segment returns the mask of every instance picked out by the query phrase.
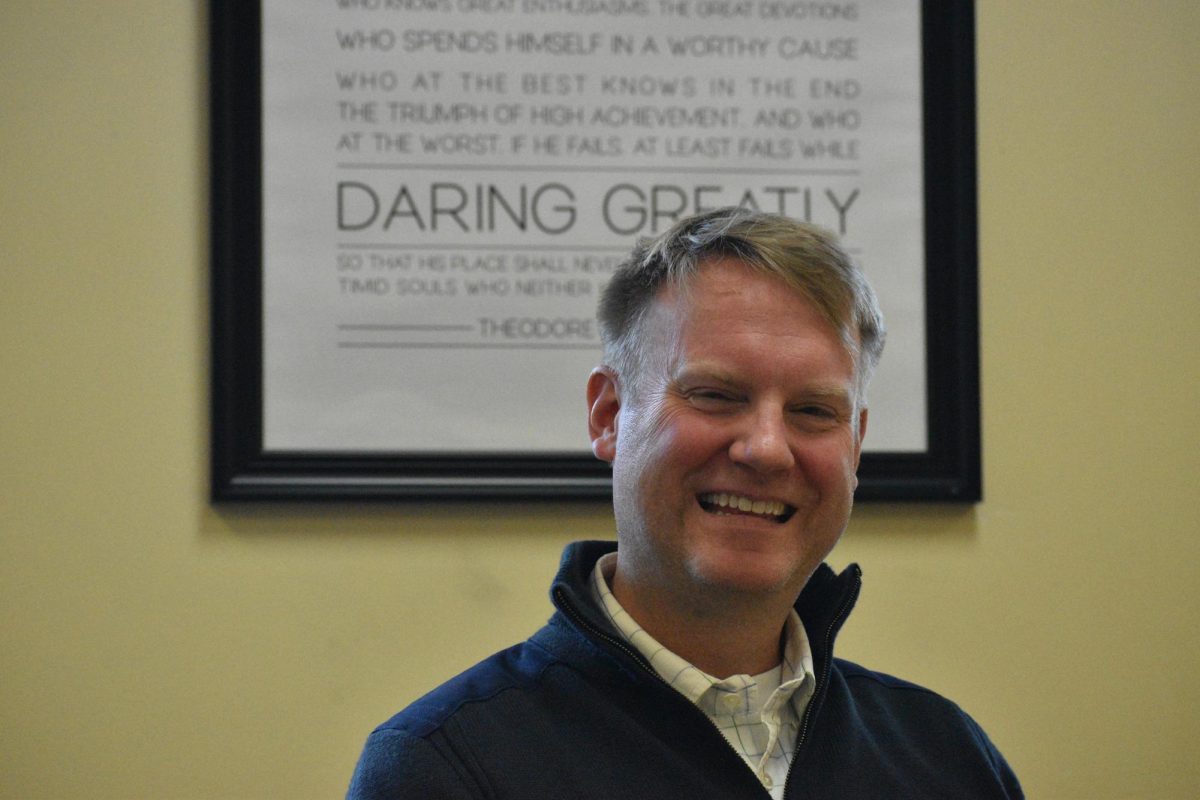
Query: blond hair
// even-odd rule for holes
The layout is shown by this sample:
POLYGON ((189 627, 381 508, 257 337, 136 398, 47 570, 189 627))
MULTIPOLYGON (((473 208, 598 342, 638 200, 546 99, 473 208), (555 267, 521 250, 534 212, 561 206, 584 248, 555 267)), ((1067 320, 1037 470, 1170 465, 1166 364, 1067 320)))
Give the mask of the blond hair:
POLYGON ((865 405, 866 388, 882 353, 887 331, 874 291, 833 234, 817 226, 781 216, 729 206, 684 219, 656 238, 639 240, 630 257, 619 265, 602 295, 597 313, 605 360, 629 384, 635 384, 644 360, 639 332, 647 310, 663 285, 685 286, 703 262, 716 258, 733 258, 762 273, 776 277, 810 301, 839 333, 854 362, 858 405, 865 405))

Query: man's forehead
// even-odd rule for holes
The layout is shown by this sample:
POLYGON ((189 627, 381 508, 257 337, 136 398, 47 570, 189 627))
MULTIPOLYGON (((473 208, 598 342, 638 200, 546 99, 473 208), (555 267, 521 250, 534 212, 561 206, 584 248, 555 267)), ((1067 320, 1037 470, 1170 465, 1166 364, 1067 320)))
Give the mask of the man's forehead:
POLYGON ((661 286, 640 325, 639 337, 651 353, 646 353, 672 372, 683 366, 680 361, 687 341, 697 336, 708 341, 720 341, 723 331, 732 330, 745 323, 752 327, 758 322, 775 329, 790 327, 799 336, 818 328, 839 342, 839 348, 852 365, 856 355, 841 333, 824 312, 808 295, 787 283, 780 277, 734 258, 719 258, 702 261, 694 273, 683 280, 661 286), (781 313, 781 305, 789 309, 781 313))

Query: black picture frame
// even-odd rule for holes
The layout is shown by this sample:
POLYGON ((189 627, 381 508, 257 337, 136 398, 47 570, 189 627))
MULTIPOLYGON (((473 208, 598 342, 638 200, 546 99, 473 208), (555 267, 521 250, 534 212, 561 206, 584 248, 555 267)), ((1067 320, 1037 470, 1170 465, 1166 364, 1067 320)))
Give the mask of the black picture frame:
MULTIPOLYGON (((210 7, 212 380, 211 385, 211 497, 214 501, 505 500, 599 500, 611 497, 611 469, 585 452, 567 456, 496 454, 268 452, 263 448, 261 9, 258 0, 212 0, 210 7)), ((974 6, 972 0, 923 0, 922 13, 927 389, 928 448, 915 453, 863 453, 857 500, 971 502, 982 499, 980 436, 974 6)))

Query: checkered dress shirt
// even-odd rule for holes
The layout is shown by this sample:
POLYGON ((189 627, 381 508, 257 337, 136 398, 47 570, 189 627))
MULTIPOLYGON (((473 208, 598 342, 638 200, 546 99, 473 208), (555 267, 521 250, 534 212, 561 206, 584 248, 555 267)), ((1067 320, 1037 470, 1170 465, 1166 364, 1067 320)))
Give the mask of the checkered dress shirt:
POLYGON ((815 688, 815 676, 809 642, 797 613, 793 610, 785 624, 783 655, 780 665, 760 675, 735 675, 721 680, 708 675, 661 645, 630 616, 611 593, 609 582, 616 566, 616 553, 610 553, 600 559, 593 573, 593 592, 620 634, 642 654, 665 681, 703 711, 740 755, 775 800, 781 800, 801 718, 815 688))

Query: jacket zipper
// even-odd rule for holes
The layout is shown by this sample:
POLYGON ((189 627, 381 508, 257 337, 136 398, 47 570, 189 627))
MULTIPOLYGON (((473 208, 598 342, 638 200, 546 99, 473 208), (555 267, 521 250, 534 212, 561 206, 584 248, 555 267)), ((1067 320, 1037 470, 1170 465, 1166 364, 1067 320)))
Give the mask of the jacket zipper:
POLYGON ((823 643, 826 659, 821 675, 818 679, 813 694, 805 710, 795 748, 785 776, 784 800, 788 800, 792 795, 790 784, 791 772, 798 758, 801 747, 805 744, 809 731, 809 727, 818 696, 826 689, 833 662, 832 647, 832 638, 834 630, 838 627, 848 614, 856 599, 861 586, 861 573, 856 570, 854 590, 847 596, 839 610, 827 627, 823 643))
MULTIPOLYGON (((624 640, 617 639, 592 625, 579 614, 570 603, 562 589, 555 589, 555 596, 559 602, 559 606, 576 625, 628 655, 648 674, 660 683, 673 691, 673 687, 647 663, 642 655, 627 645, 624 640)), ((733 749, 715 722, 697 706, 690 702, 684 702, 692 711, 707 723, 735 757, 745 765, 745 761, 733 749)), ((754 775, 759 787, 767 791, 754 775)))

